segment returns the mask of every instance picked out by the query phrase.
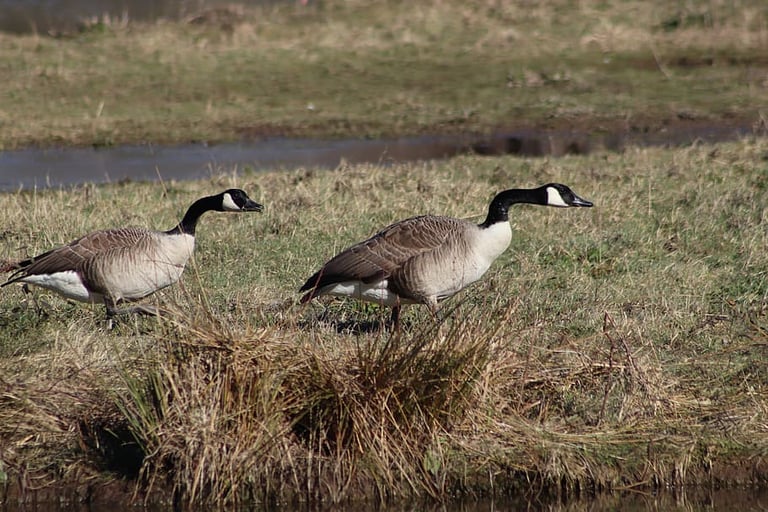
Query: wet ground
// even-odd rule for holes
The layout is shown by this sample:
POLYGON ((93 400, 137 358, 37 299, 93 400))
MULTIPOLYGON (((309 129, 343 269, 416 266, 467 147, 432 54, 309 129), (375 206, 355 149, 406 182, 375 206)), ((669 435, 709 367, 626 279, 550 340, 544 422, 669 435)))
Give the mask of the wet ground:
MULTIPOLYGON (((320 511, 325 510, 359 512, 375 509, 381 512, 409 512, 414 511, 437 512, 489 512, 505 510, 517 510, 557 512, 574 512, 586 510, 593 512, 606 512, 618 510, 629 512, 674 511, 697 512, 711 511, 728 512, 762 512, 768 509, 768 494, 765 490, 747 489, 708 489, 696 488, 688 491, 640 492, 619 492, 569 500, 547 499, 540 497, 518 498, 510 497, 491 499, 453 501, 445 503, 418 502, 405 504, 373 506, 369 503, 346 503, 342 505, 313 506, 299 505, 295 506, 251 507, 242 507, 238 510, 262 510, 274 512, 290 511, 320 511)), ((13 499, 0 502, 0 512, 74 511, 79 512, 126 512, 137 509, 136 505, 118 502, 94 502, 72 501, 68 498, 58 500, 36 500, 31 497, 21 503, 13 499)), ((174 509, 169 505, 145 503, 138 509, 155 512, 169 512, 174 509)))
POLYGON ((570 154, 584 154, 598 150, 620 151, 631 145, 684 145, 699 142, 715 142, 732 140, 757 132, 755 122, 743 121, 729 122, 686 121, 652 126, 604 129, 600 131, 587 131, 574 128, 518 128, 501 131, 489 136, 451 135, 425 135, 412 137, 370 140, 365 139, 325 140, 269 137, 256 140, 213 145, 191 144, 176 146, 154 146, 150 145, 88 148, 30 149, 0 152, 0 191, 71 186, 84 183, 103 183, 126 181, 197 179, 224 172, 306 168, 334 168, 342 162, 355 163, 387 163, 447 158, 460 154, 473 153, 482 155, 559 156, 570 154))

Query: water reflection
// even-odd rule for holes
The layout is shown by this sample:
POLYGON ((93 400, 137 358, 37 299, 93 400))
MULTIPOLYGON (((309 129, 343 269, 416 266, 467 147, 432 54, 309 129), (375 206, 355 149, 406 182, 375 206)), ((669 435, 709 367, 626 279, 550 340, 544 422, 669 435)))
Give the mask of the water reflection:
MULTIPOLYGON (((454 501, 446 503, 418 502, 388 506, 377 506, 371 503, 347 503, 339 505, 309 506, 296 505, 265 508, 259 506, 241 507, 241 510, 265 510, 271 512, 295 511, 320 512, 362 512, 372 510, 383 512, 488 512, 523 510, 533 512, 606 512, 619 510, 629 512, 671 511, 678 512, 755 512, 768 510, 768 494, 767 490, 745 489, 710 489, 692 488, 685 491, 653 493, 640 492, 605 494, 594 497, 566 500, 554 500, 541 497, 526 499, 522 497, 512 498, 454 501)), ((89 504, 65 494, 54 496, 47 494, 46 499, 38 499, 33 495, 29 495, 24 502, 19 502, 18 496, 4 495, 0 490, 0 512, 72 511, 79 512, 127 512, 136 509, 136 505, 120 502, 103 503, 97 500, 89 504)), ((170 512, 174 509, 169 505, 145 504, 140 509, 152 512, 170 512)), ((128 492, 126 499, 131 498, 128 492)))

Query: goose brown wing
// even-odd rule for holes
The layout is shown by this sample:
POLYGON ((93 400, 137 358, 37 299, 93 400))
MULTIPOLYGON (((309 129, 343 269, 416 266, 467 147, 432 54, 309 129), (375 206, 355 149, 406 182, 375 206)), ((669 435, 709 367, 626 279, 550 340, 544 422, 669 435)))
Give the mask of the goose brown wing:
POLYGON ((343 251, 329 261, 303 285, 300 291, 323 287, 334 283, 351 280, 359 280, 367 283, 386 278, 396 272, 410 259, 435 249, 444 243, 451 232, 461 226, 464 221, 447 217, 421 216, 400 221, 385 228, 370 238, 343 251))
POLYGON ((20 280, 27 276, 47 274, 69 271, 75 271, 85 278, 85 274, 93 261, 111 251, 122 249, 136 245, 140 239, 147 236, 148 231, 137 228, 121 228, 90 233, 66 245, 51 250, 29 259, 21 261, 16 264, 18 269, 4 285, 20 280))

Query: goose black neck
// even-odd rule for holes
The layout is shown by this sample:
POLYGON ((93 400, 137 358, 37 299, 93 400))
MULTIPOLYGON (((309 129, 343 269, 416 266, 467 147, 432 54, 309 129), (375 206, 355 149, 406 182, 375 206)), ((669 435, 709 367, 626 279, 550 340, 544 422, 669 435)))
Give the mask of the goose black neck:
POLYGON ((183 233, 193 235, 195 235, 196 226, 200 217, 207 211, 220 209, 222 199, 218 196, 208 196, 197 200, 189 207, 181 221, 176 227, 166 233, 171 234, 179 234, 183 233))
POLYGON ((497 194, 490 204, 487 217, 480 227, 486 228, 500 222, 507 222, 509 219, 508 210, 511 205, 520 203, 537 204, 543 205, 547 203, 546 191, 541 187, 536 189, 512 189, 506 190, 497 194))

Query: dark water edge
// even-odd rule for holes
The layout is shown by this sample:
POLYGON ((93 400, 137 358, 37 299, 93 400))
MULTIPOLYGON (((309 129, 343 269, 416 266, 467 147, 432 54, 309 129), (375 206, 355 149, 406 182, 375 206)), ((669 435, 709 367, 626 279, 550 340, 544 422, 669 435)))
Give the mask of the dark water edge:
POLYGON ((352 139, 330 140, 274 138, 211 145, 191 144, 172 146, 141 145, 95 148, 26 149, 0 152, 0 192, 65 187, 88 183, 111 183, 125 181, 186 180, 233 172, 304 168, 334 168, 342 162, 353 164, 366 163, 386 164, 449 158, 460 154, 536 156, 557 157, 574 154, 585 154, 595 151, 621 151, 630 146, 673 146, 730 141, 756 133, 752 123, 744 122, 734 124, 699 122, 676 125, 648 131, 609 131, 598 133, 568 129, 551 130, 530 128, 514 129, 487 136, 457 135, 431 135, 386 139, 352 139))
MULTIPOLYGON (((262 510, 272 512, 297 511, 337 511, 360 512, 375 510, 381 512, 485 512, 525 510, 532 512, 575 512, 587 510, 594 512, 622 511, 633 512, 667 511, 706 512, 716 511, 729 512, 755 512, 768 510, 768 491, 752 489, 709 489, 694 488, 686 490, 655 492, 616 492, 587 497, 568 499, 558 499, 539 496, 524 498, 507 497, 498 499, 454 500, 441 503, 430 501, 418 501, 389 505, 370 502, 346 502, 339 504, 303 504, 267 506, 256 504, 250 506, 230 507, 219 509, 205 506, 204 510, 262 510)), ((0 492, 0 512, 72 511, 77 512, 125 512, 139 510, 155 512, 170 512, 174 510, 170 504, 147 503, 131 501, 131 495, 126 495, 124 501, 105 501, 95 498, 89 503, 63 495, 58 497, 46 493, 45 499, 40 499, 34 494, 27 495, 22 501, 18 496, 11 497, 0 492)))
POLYGON ((151 22, 163 19, 172 20, 193 20, 194 16, 220 8, 230 9, 238 5, 250 5, 254 6, 290 1, 288 0, 0 0, 0 31, 17 34, 46 34, 55 36, 73 33, 99 22, 114 23, 134 21, 151 22))

